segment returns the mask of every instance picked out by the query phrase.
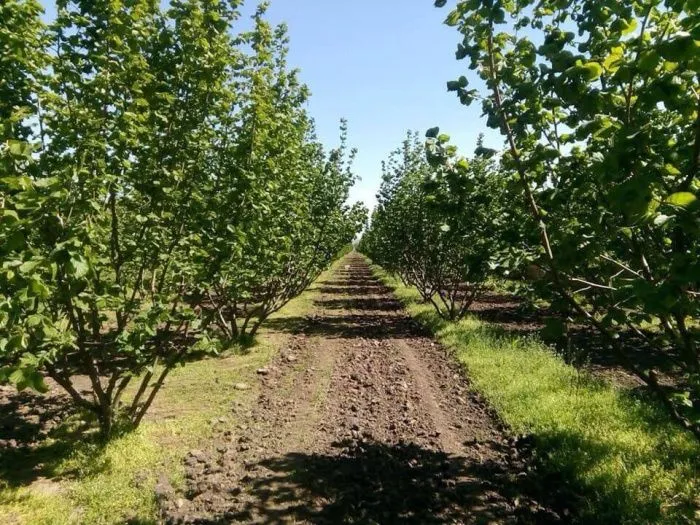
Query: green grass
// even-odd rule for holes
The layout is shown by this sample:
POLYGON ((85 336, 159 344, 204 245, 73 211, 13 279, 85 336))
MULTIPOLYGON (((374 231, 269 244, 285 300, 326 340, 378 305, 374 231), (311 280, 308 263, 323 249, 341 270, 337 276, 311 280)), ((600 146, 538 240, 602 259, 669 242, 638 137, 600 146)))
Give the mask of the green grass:
MULTIPOLYGON (((207 448, 215 424, 235 424, 235 416, 231 409, 234 401, 248 402, 255 398, 257 381, 255 370, 268 363, 284 342, 285 336, 263 330, 257 344, 247 354, 233 349, 221 357, 192 362, 172 372, 144 422, 138 430, 112 440, 105 446, 67 436, 74 421, 66 422, 58 435, 42 444, 40 448, 27 456, 14 459, 20 463, 41 463, 43 475, 41 480, 0 478, 0 522, 4 525, 69 525, 77 524, 104 525, 130 522, 144 524, 157 523, 157 511, 154 489, 160 476, 165 476, 175 487, 184 485, 184 473, 181 460, 191 448, 207 448), (233 385, 244 381, 254 388, 241 391, 233 389, 233 385)), ((313 284, 307 291, 292 301, 273 317, 295 319, 312 312, 316 288, 313 284)), ((327 278, 328 271, 319 280, 327 278)))
POLYGON ((514 432, 531 434, 534 438, 545 471, 559 476, 573 486, 583 497, 580 510, 580 522, 603 524, 679 524, 700 522, 700 445, 692 435, 678 428, 653 401, 643 400, 568 365, 537 339, 509 335, 495 327, 472 317, 457 323, 446 322, 437 316, 430 305, 423 304, 417 291, 407 288, 377 267, 373 267, 376 276, 392 288, 412 316, 431 329, 465 366, 475 388, 482 393, 514 432))
MULTIPOLYGON (((231 385, 245 380, 253 384, 254 370, 266 363, 274 352, 274 348, 263 343, 249 354, 194 362, 174 371, 156 401, 148 418, 137 431, 114 439, 104 447, 91 441, 67 443, 63 453, 52 458, 51 475, 47 482, 0 490, 0 523, 43 524, 69 524, 80 523, 101 524, 122 523, 128 519, 138 520, 142 523, 155 523, 156 507, 154 488, 159 476, 164 474, 176 486, 182 482, 181 457, 190 449, 201 444, 212 432, 212 419, 231 416, 231 404, 234 399, 249 395, 252 391, 234 391, 231 385)), ((53 447, 60 438, 47 442, 42 447, 53 447)))

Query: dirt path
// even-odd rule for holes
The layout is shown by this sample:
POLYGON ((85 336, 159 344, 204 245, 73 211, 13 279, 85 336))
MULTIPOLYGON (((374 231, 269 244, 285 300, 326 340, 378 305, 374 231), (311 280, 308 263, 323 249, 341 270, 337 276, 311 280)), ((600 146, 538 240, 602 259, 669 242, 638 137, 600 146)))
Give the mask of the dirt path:
POLYGON ((233 407, 247 424, 221 431, 213 455, 193 450, 186 459, 187 494, 173 494, 161 487, 163 518, 168 523, 417 523, 558 523, 565 521, 527 495, 539 486, 522 442, 510 438, 482 400, 470 388, 460 369, 403 311, 388 289, 375 280, 363 258, 351 253, 320 290, 315 314, 303 320, 281 320, 272 328, 296 332, 271 367, 260 370, 261 394, 253 407, 233 407))

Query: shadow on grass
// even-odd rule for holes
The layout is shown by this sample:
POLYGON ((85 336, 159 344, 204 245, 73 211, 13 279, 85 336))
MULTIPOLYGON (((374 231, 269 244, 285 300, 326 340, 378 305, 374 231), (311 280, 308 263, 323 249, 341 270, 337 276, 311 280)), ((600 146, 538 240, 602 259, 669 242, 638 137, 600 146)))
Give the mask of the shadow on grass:
MULTIPOLYGON (((613 351, 600 333, 586 325, 568 323, 568 337, 550 337, 543 330, 549 320, 561 318, 561 314, 545 309, 535 309, 513 295, 489 292, 473 304, 469 312, 470 316, 488 324, 486 328, 495 337, 521 337, 538 339, 551 347, 566 362, 574 366, 600 371, 602 375, 618 384, 639 391, 646 390, 628 364, 632 363, 644 370, 654 369, 662 375, 662 382, 670 392, 681 393, 692 388, 676 363, 682 358, 676 349, 668 348, 661 350, 630 330, 623 330, 618 333, 618 339, 625 354, 625 359, 613 351)), ((429 318, 430 314, 421 313, 421 322, 435 331, 442 320, 429 318)), ((416 304, 423 302, 411 294, 410 298, 404 295, 404 300, 416 304)), ((654 340, 655 334, 647 331, 648 340, 654 340)))
MULTIPOLYGON (((543 477, 543 482, 553 486, 566 487, 566 491, 579 494, 586 503, 580 506, 576 523, 588 525, 630 523, 695 523, 700 509, 697 501, 693 499, 693 490, 679 479, 674 494, 661 495, 657 492, 651 496, 651 479, 632 490, 622 479, 626 476, 646 476, 647 469, 656 461, 661 461, 664 467, 671 470, 684 469, 686 479, 696 479, 700 473, 697 453, 690 450, 663 446, 661 439, 658 446, 666 449, 665 453, 654 453, 642 458, 635 447, 608 441, 576 432, 558 431, 540 431, 533 434, 537 449, 546 452, 539 460, 538 465, 543 477), (605 468, 613 463, 617 463, 617 468, 605 468), (684 494, 677 489, 686 489, 684 494)), ((644 432, 660 433, 667 422, 656 420, 655 416, 647 414, 636 414, 642 418, 642 427, 644 432)))
POLYGON ((321 524, 355 523, 408 524, 470 523, 516 523, 533 524, 566 523, 554 513, 545 510, 533 502, 528 493, 535 486, 529 474, 518 476, 506 470, 503 464, 489 461, 481 463, 424 448, 414 444, 391 445, 377 442, 354 443, 346 442, 338 445, 344 450, 337 455, 293 453, 277 458, 263 460, 251 468, 263 468, 271 473, 246 488, 246 501, 228 512, 225 517, 217 517, 206 523, 250 522, 274 524, 300 521, 321 524), (517 498, 520 504, 516 507, 512 503, 517 498))

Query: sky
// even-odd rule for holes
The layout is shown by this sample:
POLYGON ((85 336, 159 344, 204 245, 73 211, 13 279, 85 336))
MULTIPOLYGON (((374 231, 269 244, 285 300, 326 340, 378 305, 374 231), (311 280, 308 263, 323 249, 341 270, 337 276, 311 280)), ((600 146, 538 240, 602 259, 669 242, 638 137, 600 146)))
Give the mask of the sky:
MULTIPOLYGON (((485 132, 487 146, 496 147, 502 143, 495 132, 487 129, 478 102, 467 108, 461 105, 454 93, 446 92, 446 82, 464 75, 475 83, 477 75, 467 69, 467 63, 456 61, 454 54, 460 36, 458 32, 442 23, 448 12, 447 8, 436 9, 432 0, 272 0, 267 19, 274 23, 286 22, 290 38, 289 65, 301 69, 301 80, 310 87, 309 113, 315 119, 319 138, 329 149, 338 143, 340 118, 348 119, 349 145, 358 149, 354 171, 362 178, 351 191, 350 202, 362 201, 372 210, 381 179, 381 162, 400 145, 408 130, 417 130, 422 134, 429 128, 437 126, 450 135, 463 154, 472 154, 479 132, 485 132)), ((43 0, 47 20, 53 17, 53 0, 43 0)), ((256 3, 248 0, 245 12, 253 12, 256 3)))

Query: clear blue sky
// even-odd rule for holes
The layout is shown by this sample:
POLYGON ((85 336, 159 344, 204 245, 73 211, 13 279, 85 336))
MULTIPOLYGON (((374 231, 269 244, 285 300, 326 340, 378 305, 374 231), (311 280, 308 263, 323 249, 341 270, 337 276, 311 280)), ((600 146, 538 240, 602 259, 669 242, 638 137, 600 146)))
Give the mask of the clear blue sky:
MULTIPOLYGON (((319 137, 330 148, 337 143, 339 120, 344 117, 349 120, 349 142, 359 150, 355 170, 362 179, 352 191, 351 201, 362 200, 371 208, 374 204, 381 174, 381 161, 400 144, 409 129, 422 132, 433 126, 440 126, 442 131, 448 133, 465 154, 472 152, 479 132, 487 130, 478 103, 468 108, 460 105, 454 93, 447 93, 445 83, 463 74, 476 82, 476 75, 467 69, 467 63, 455 61, 454 53, 460 34, 441 23, 449 10, 433 8, 433 0, 272 0, 268 15, 272 23, 286 22, 289 27, 290 43, 289 65, 301 69, 301 77, 313 93, 308 109, 316 121, 319 137)), ((487 144, 494 147, 502 142, 493 131, 487 131, 487 144)), ((48 18, 52 18, 54 0, 43 0, 48 18)), ((252 11, 256 3, 249 0, 245 11, 252 11)))

